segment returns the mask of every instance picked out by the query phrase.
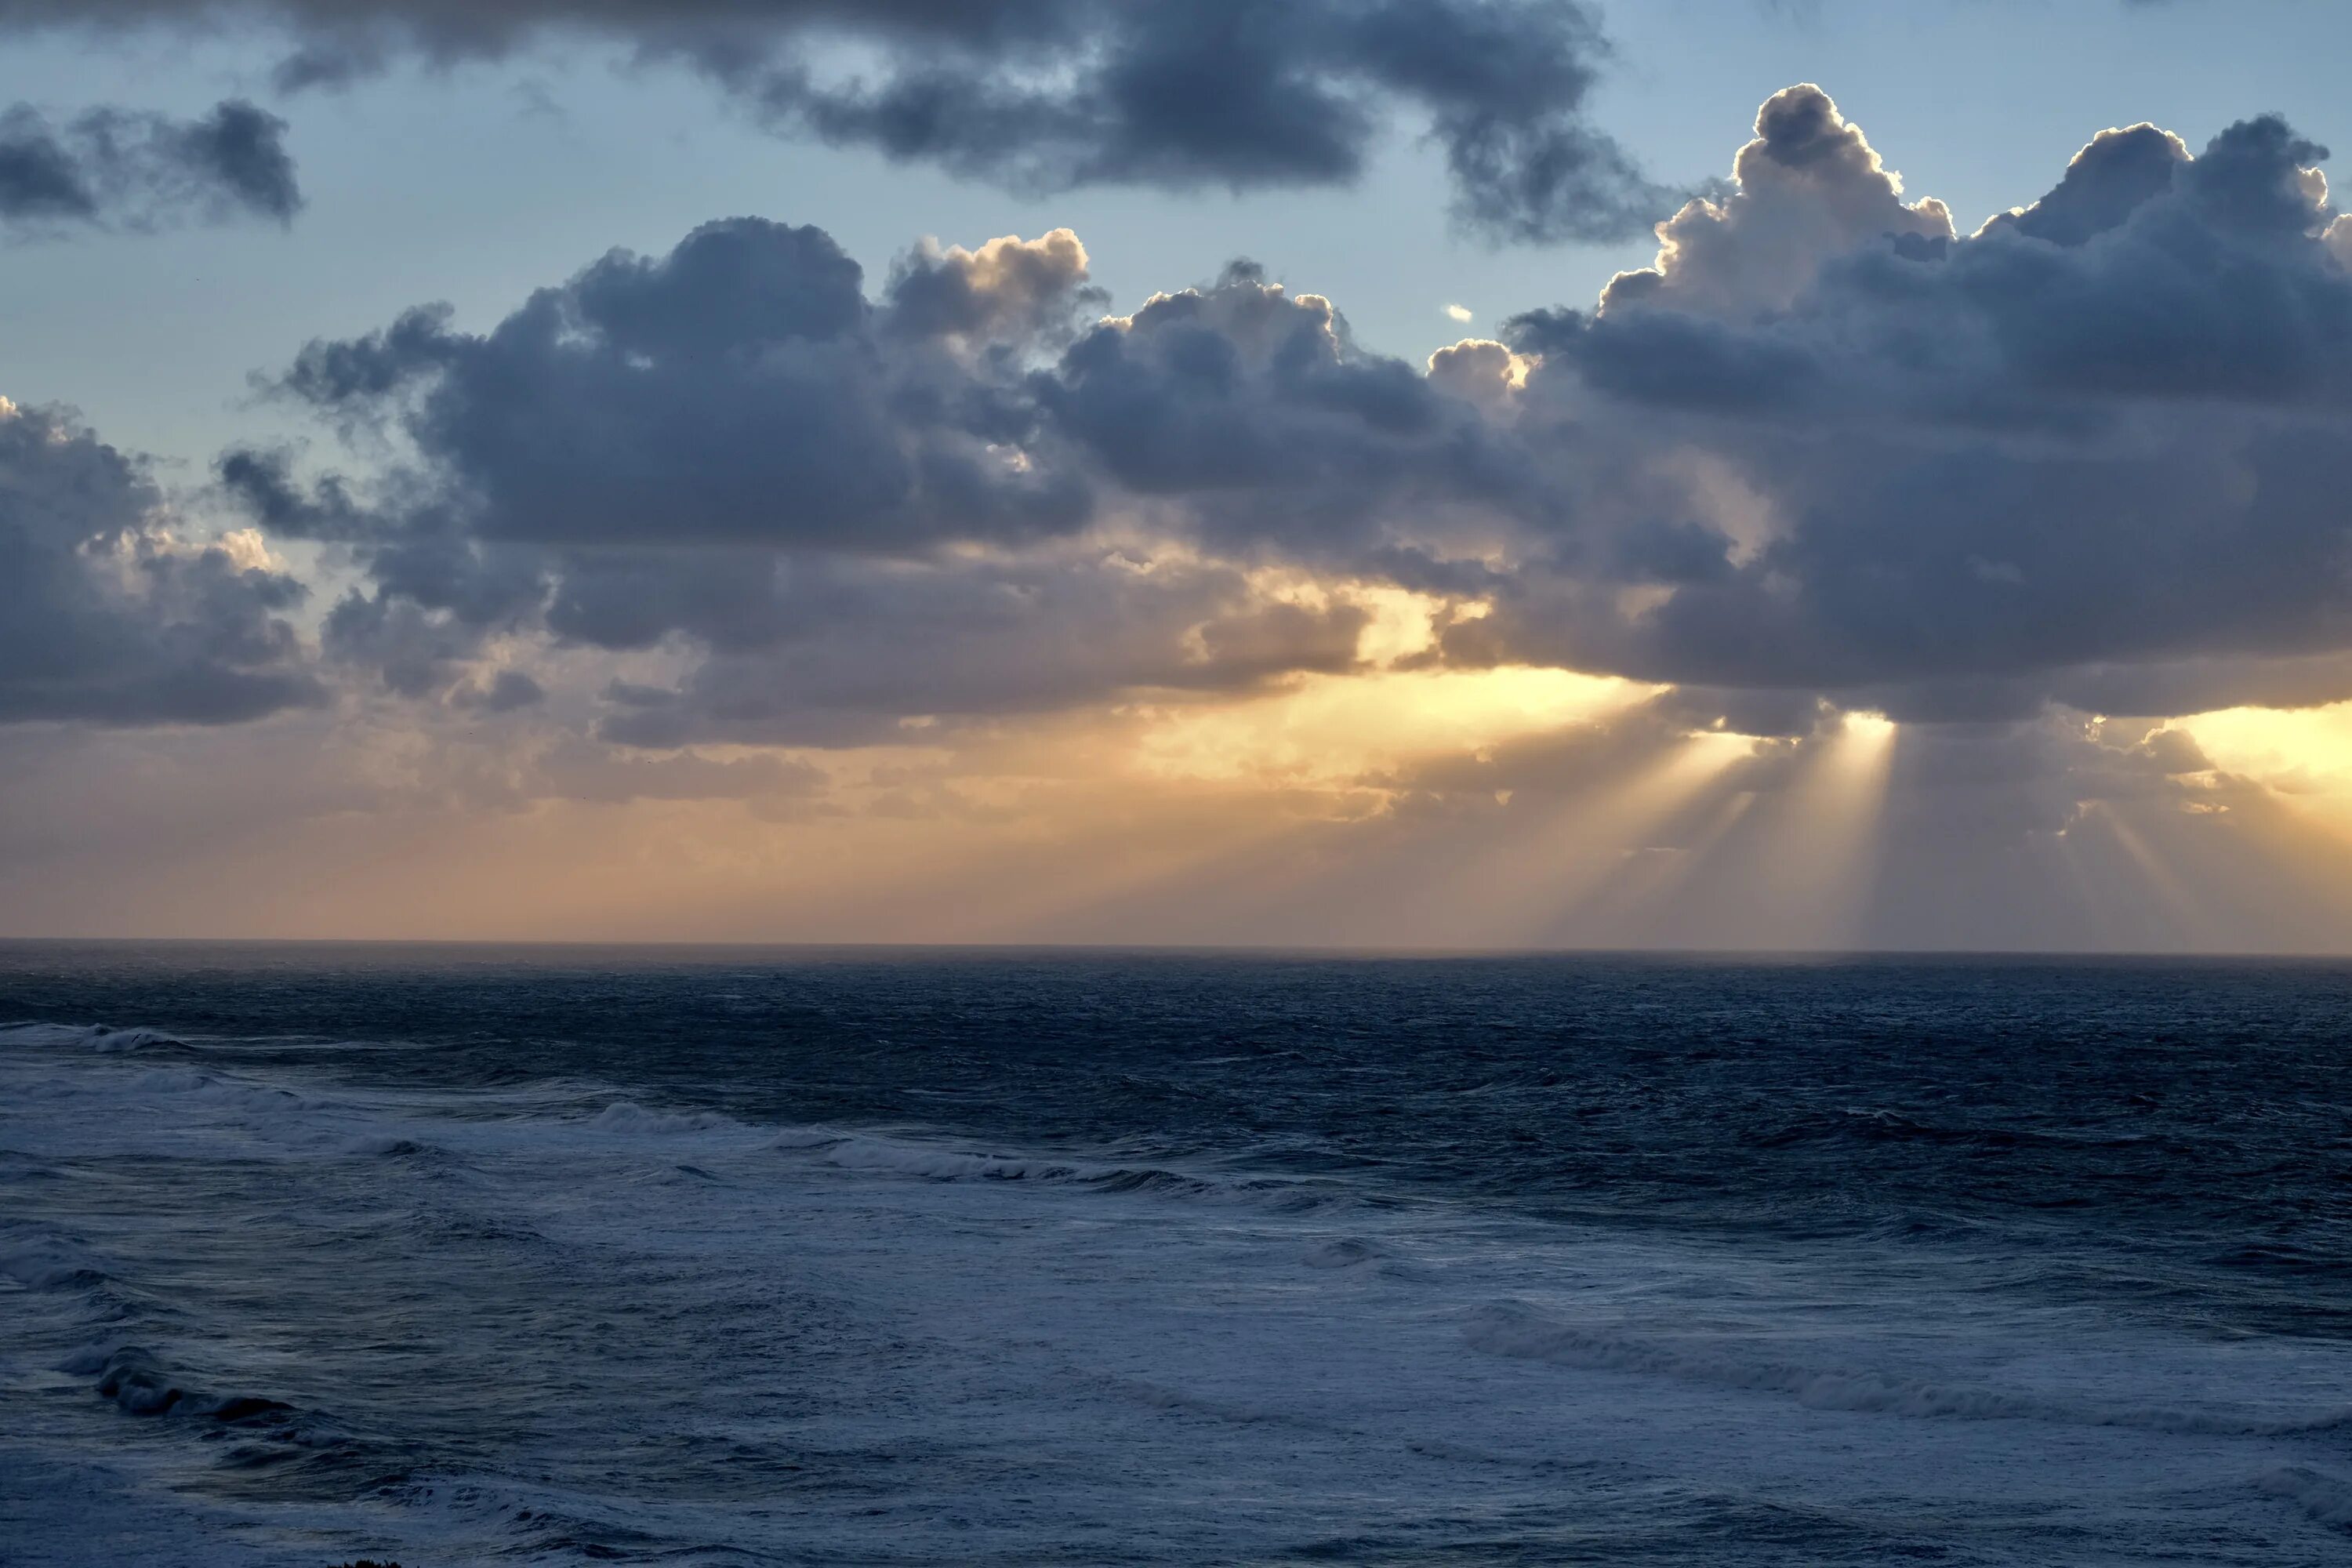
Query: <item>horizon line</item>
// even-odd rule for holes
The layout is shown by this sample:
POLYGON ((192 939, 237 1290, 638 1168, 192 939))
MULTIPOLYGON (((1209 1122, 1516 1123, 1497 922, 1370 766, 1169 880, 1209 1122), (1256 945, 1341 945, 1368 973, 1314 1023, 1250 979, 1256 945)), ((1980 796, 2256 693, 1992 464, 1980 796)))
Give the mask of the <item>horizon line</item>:
POLYGON ((571 951, 718 951, 824 953, 1301 957, 1328 959, 1636 958, 1822 963, 1910 959, 2012 961, 2250 961, 2352 963, 2352 950, 2297 949, 2099 949, 1941 947, 1753 948, 1725 946, 1541 946, 1279 942, 1197 942, 1022 941, 983 942, 656 938, 577 938, 28 935, 0 933, 0 948, 31 946, 73 947, 385 948, 571 951))

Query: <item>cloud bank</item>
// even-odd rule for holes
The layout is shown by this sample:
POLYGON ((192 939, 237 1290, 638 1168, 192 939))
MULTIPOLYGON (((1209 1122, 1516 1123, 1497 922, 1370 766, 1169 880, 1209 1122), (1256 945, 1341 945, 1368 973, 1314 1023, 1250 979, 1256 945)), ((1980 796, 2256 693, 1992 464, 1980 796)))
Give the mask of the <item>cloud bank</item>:
POLYGON ((406 57, 443 63, 504 56, 542 42, 582 39, 617 44, 641 58, 689 64, 774 129, 1036 192, 1108 184, 1244 190, 1352 182, 1395 120, 1420 125, 1444 153, 1464 223, 1496 238, 1531 241, 1614 238, 1637 232, 1673 202, 1584 111, 1608 50, 1592 13, 1578 0, 16 0, 0 9, 0 29, 112 32, 132 26, 265 28, 289 40, 276 79, 287 89, 342 84, 406 57))
POLYGON ((918 719, 1053 709, 1139 690, 1239 690, 1293 672, 1354 669, 1374 594, 1412 595, 1430 617, 1417 668, 1551 665, 1677 688, 1689 718, 1767 735, 1808 729, 1823 703, 1920 721, 2021 720, 2048 704, 2143 715, 2352 697, 2345 499, 2352 480, 2352 229, 2328 205, 2316 147, 2272 117, 2234 124, 2198 153, 2151 126, 2100 133, 2041 197, 1962 237, 1940 203, 1914 198, 1821 89, 1803 85, 1767 102, 1726 190, 1662 224, 1657 262, 1615 279, 1592 310, 1538 309, 1415 366, 1358 346, 1331 301, 1275 286, 1246 263, 1110 318, 1074 234, 913 250, 875 289, 823 231, 744 218, 705 226, 664 257, 610 254, 479 333, 425 306, 362 338, 313 342, 274 384, 335 428, 388 436, 407 458, 374 479, 299 479, 282 452, 232 453, 221 477, 265 528, 348 550, 369 580, 327 618, 328 648, 411 693, 451 690, 492 638, 685 654, 676 685, 616 689, 605 732, 637 741, 840 742, 918 719))

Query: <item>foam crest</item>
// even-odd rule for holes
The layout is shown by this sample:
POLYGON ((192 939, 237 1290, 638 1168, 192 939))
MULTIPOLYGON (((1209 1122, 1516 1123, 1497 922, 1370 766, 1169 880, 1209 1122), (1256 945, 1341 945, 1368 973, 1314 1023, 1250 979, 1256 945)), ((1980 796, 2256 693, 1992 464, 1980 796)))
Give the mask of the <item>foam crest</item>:
POLYGON ((161 1030, 139 1026, 118 1028, 101 1025, 72 1026, 38 1021, 0 1024, 0 1035, 12 1042, 70 1049, 83 1049, 109 1055, 123 1055, 174 1049, 191 1049, 186 1041, 161 1030))
POLYGON ((709 1112, 672 1113, 653 1110, 624 1099, 607 1106, 588 1122, 597 1131, 632 1136, 667 1137, 698 1132, 735 1129, 741 1125, 726 1117, 709 1112))

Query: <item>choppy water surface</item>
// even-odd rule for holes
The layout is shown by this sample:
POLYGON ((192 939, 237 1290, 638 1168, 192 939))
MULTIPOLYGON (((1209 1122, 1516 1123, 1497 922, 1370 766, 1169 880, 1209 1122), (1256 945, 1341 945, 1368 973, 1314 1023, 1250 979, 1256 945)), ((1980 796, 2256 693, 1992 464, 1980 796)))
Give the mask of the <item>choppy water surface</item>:
POLYGON ((0 1098, 0 1558, 13 1563, 651 1561, 676 1563, 2276 1563, 2352 1561, 2352 970, 2310 963, 1747 963, 1584 958, 1369 960, 1126 955, 46 946, 1 949, 0 1098))

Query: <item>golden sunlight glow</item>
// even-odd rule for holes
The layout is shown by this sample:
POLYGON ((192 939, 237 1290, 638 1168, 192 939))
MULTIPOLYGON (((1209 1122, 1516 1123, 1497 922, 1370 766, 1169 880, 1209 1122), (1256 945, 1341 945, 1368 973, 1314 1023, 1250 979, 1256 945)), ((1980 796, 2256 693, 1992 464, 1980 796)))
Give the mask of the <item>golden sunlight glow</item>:
POLYGON ((2186 732, 2220 770, 2253 780, 2306 803, 2352 813, 2352 701, 2320 708, 2288 710, 2251 708, 2225 710, 2174 720, 2160 728, 2186 732))
POLYGON ((1366 612, 1369 619, 1360 637, 1356 652, 1360 661, 1381 667, 1423 652, 1435 644, 1434 618, 1444 608, 1443 603, 1432 596, 1386 585, 1362 585, 1351 588, 1348 597, 1366 612))
POLYGON ((1590 790, 1570 793, 1546 816, 1496 837, 1482 854, 1461 863, 1454 878, 1457 906, 1477 909, 1490 924, 1484 940, 1507 944, 1551 940, 1596 909, 1617 906, 1647 891, 1663 875, 1679 875, 1688 870, 1688 854, 1650 855, 1650 838, 1667 822, 1697 801, 1753 748, 1748 738, 1713 731, 1693 734, 1625 775, 1590 790), (1668 872, 1644 862, 1675 861, 1668 872))
POLYGON ((2097 821, 2124 856, 2135 875, 2157 928, 2172 942, 2208 947, 2216 945, 2216 932, 2207 912, 2206 901, 2194 895, 2179 876, 2168 858, 2158 851, 2128 814, 2102 802, 2093 807, 2097 821))
POLYGON ((1551 668, 1509 667, 1483 670, 1386 671, 1360 676, 1315 676, 1272 693, 1222 707, 1143 710, 1150 721, 1139 745, 1145 772, 1163 778, 1246 779, 1291 784, 1336 784, 1417 759, 1446 752, 1469 752, 1621 710, 1658 689, 1640 683, 1551 668))
POLYGON ((1896 726, 1882 713, 1865 710, 1845 712, 1842 720, 1842 728, 1845 735, 1856 738, 1867 747, 1883 747, 1892 739, 1896 726))
POLYGON ((1796 775, 1772 798, 1761 803, 1763 816, 1748 818, 1759 837, 1761 885, 1780 902, 1791 942, 1835 946, 1857 943, 1882 849, 1881 826, 1897 731, 1882 714, 1849 711, 1834 735, 1807 745, 1796 775))

